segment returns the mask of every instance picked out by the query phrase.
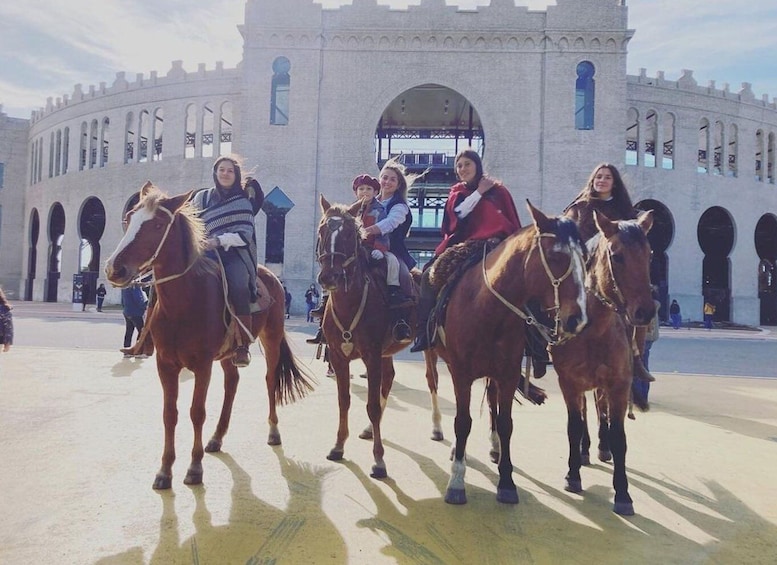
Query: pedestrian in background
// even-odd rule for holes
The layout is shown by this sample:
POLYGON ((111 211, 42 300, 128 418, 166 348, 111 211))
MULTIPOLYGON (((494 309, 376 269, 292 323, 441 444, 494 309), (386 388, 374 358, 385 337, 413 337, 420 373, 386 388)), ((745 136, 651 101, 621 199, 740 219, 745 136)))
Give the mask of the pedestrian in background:
POLYGON ((305 298, 307 309, 307 321, 312 323, 313 319, 311 313, 311 312, 315 307, 318 303, 319 299, 319 293, 316 288, 315 284, 311 284, 309 288, 305 293, 305 298))
MULTIPOLYGON (((132 344, 133 332, 137 330, 137 338, 139 338, 144 326, 144 316, 146 311, 148 299, 138 284, 133 284, 121 290, 121 299, 125 324, 124 349, 129 348, 132 344)), ((123 358, 129 358, 134 356, 140 358, 144 358, 148 356, 142 353, 135 355, 126 351, 123 358)))
POLYGON ((107 291, 103 283, 100 284, 96 291, 97 311, 102 312, 103 305, 104 301, 107 291))
POLYGON ((285 318, 288 319, 290 318, 290 309, 292 301, 292 295, 289 291, 284 284, 283 286, 285 297, 285 318))
POLYGON ((670 313, 670 317, 673 329, 679 329, 682 321, 681 313, 681 309, 679 304, 676 300, 672 300, 669 311, 670 313))
POLYGON ((713 322, 713 317, 715 313, 716 309, 715 305, 711 301, 707 300, 704 305, 703 309, 704 319, 704 327, 709 330, 713 329, 712 328, 713 322))
POLYGON ((2 344, 2 352, 8 352, 13 342, 13 330, 12 307, 8 302, 4 292, 2 288, 0 288, 0 344, 2 344))

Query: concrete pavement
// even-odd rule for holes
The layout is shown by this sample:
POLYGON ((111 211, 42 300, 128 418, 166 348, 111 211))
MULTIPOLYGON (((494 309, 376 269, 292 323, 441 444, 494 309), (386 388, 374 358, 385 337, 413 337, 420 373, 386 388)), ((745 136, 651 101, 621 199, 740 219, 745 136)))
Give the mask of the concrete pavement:
MULTIPOLYGON (((351 435, 341 464, 324 458, 334 443, 337 415, 335 381, 323 377, 324 365, 313 358, 313 347, 303 343, 314 327, 291 319, 288 329, 296 354, 320 379, 311 397, 279 411, 283 447, 268 447, 262 355, 254 348, 254 363, 243 374, 223 454, 205 456, 203 487, 183 486, 192 434, 187 409, 194 384, 190 374, 182 374, 173 489, 162 493, 150 489, 162 450, 161 393, 153 360, 123 360, 117 350, 124 330, 120 312, 74 313, 68 307, 16 303, 16 345, 0 358, 0 497, 0 563, 16 565, 40 562, 121 564, 420 563, 774 563, 777 552, 777 493, 773 484, 777 462, 777 379, 661 372, 651 394, 652 411, 627 424, 629 477, 637 515, 626 519, 612 514, 611 465, 598 462, 583 470, 583 495, 563 492, 567 453, 565 408, 552 370, 539 382, 551 396, 546 406, 515 405, 513 450, 520 504, 511 507, 495 502, 496 467, 488 461, 488 421, 480 406, 482 384, 473 395, 473 429, 468 447, 467 506, 446 506, 442 498, 448 480, 455 400, 447 373, 442 370, 440 397, 446 441, 434 443, 422 364, 404 355, 384 419, 388 480, 370 479, 371 444, 356 437, 368 421, 364 408, 366 380, 352 379, 351 435)), ((725 336, 702 330, 666 330, 662 335, 667 344, 692 337, 692 332, 708 334, 707 350, 720 358, 754 339, 765 341, 758 354, 774 353, 774 332, 725 336)), ((222 397, 217 370, 210 393, 205 434, 212 433, 222 397)))

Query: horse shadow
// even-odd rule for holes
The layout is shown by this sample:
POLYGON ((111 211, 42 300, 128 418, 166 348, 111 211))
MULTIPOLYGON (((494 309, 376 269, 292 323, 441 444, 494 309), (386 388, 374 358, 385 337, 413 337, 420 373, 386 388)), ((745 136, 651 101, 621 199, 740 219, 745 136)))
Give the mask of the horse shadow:
POLYGON ((133 359, 122 359, 111 366, 111 376, 115 378, 124 378, 133 376, 133 374, 139 371, 143 368, 141 363, 133 359))
POLYGON ((215 525, 206 502, 206 490, 202 485, 190 488, 196 504, 191 518, 195 533, 187 539, 180 540, 179 516, 175 508, 175 496, 173 491, 160 491, 162 506, 159 542, 149 561, 153 564, 184 563, 245 563, 249 565, 259 565, 286 562, 311 562, 311 556, 327 555, 327 562, 335 564, 347 562, 347 549, 343 538, 321 509, 322 482, 329 471, 287 459, 280 447, 272 449, 278 460, 282 476, 288 486, 289 496, 287 507, 282 510, 260 499, 254 494, 250 475, 227 453, 214 454, 228 469, 233 480, 229 518, 224 525, 215 525))

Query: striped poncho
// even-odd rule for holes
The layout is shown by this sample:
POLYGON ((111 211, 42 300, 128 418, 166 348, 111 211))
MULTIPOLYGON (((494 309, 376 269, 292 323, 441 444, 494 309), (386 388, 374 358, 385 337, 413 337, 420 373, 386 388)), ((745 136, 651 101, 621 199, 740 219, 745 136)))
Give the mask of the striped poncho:
POLYGON ((251 203, 244 193, 240 191, 223 199, 220 193, 214 188, 196 192, 192 200, 193 205, 200 210, 199 216, 204 221, 208 237, 214 237, 228 233, 237 233, 247 245, 241 248, 232 248, 241 251, 246 251, 250 257, 245 259, 251 262, 246 266, 255 271, 257 260, 257 253, 254 222, 253 208, 251 203))

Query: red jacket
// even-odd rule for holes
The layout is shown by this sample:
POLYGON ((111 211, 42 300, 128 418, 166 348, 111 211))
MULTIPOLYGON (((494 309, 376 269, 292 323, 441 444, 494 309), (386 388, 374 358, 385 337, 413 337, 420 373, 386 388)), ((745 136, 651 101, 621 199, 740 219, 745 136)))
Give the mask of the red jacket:
POLYGON ((467 196, 471 195, 474 191, 468 189, 465 183, 458 183, 451 188, 446 204, 442 227, 443 241, 435 248, 435 256, 439 255, 451 245, 472 239, 487 239, 493 237, 505 238, 519 230, 521 225, 512 197, 507 189, 502 184, 497 184, 487 191, 469 215, 463 219, 459 219, 454 210, 467 196))

